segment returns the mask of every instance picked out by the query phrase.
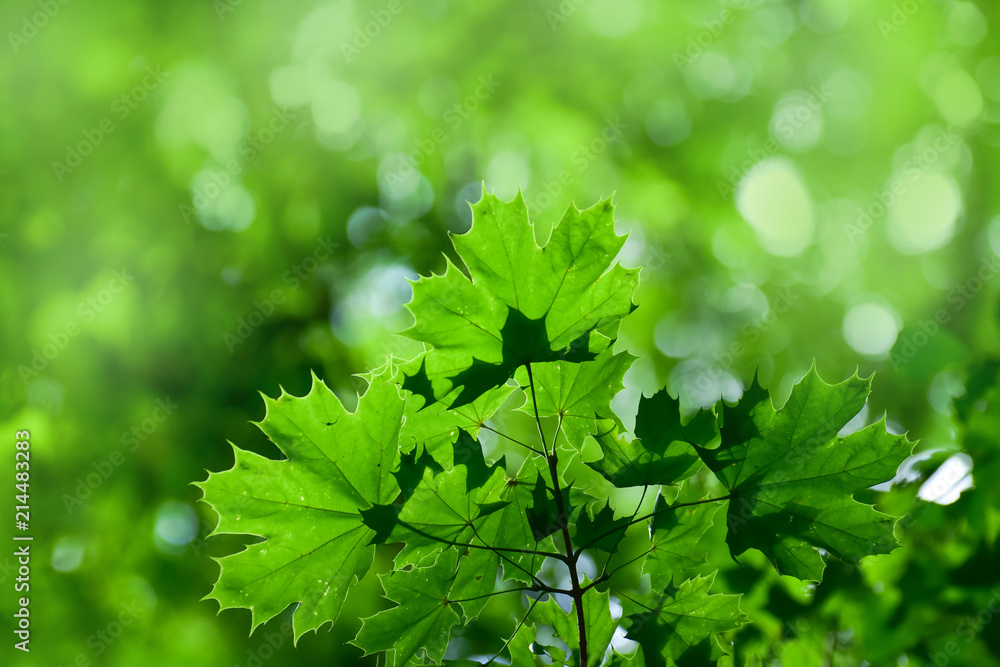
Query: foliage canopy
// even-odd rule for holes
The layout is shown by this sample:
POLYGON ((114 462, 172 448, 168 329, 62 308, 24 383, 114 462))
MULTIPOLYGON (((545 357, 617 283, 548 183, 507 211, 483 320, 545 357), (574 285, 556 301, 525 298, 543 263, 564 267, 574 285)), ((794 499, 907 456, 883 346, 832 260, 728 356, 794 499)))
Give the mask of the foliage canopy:
POLYGON ((221 575, 209 597, 225 608, 250 608, 255 628, 294 604, 294 637, 336 621, 352 586, 371 573, 377 548, 395 549, 392 569, 378 575, 387 600, 395 605, 367 618, 353 643, 369 653, 386 652, 387 665, 441 664, 459 629, 474 623, 493 597, 518 595, 524 611, 511 637, 497 638, 496 655, 509 655, 512 663, 687 665, 728 659, 735 632, 749 622, 737 595, 715 589, 715 572, 704 568, 715 537, 722 536, 737 561, 751 548, 764 554, 778 572, 806 581, 821 582, 827 557, 850 563, 895 549, 894 519, 855 497, 893 477, 913 444, 887 432, 884 421, 840 436, 870 395, 871 380, 855 376, 831 386, 811 368, 779 409, 756 380, 738 402, 683 416, 678 402, 664 391, 640 399, 631 433, 611 405, 635 356, 614 350, 620 323, 632 310, 639 272, 614 263, 625 239, 615 233, 610 199, 582 211, 572 205, 541 247, 521 197, 506 203, 484 191, 470 231, 452 239, 465 271, 449 260, 445 272, 414 281, 409 336, 425 344, 426 352, 408 362, 393 359, 365 376, 368 387, 351 413, 317 376, 308 395, 265 398, 267 412, 259 427, 287 458, 276 461, 235 447, 235 466, 198 484, 221 518, 215 533, 258 535, 263 540, 221 560, 221 575), (524 413, 536 423, 537 442, 517 441, 490 425, 500 411, 524 413), (523 457, 492 460, 480 439, 484 431, 514 441, 523 457), (641 499, 627 508, 615 489, 641 487, 641 499), (709 531, 725 505, 725 531, 709 531), (637 648, 613 640, 619 627, 637 648))

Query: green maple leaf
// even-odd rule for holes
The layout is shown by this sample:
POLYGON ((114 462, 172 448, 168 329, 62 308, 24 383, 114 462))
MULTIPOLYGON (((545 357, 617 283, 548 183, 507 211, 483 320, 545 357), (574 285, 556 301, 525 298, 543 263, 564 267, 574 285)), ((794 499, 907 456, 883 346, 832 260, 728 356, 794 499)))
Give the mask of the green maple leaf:
POLYGON ((793 389, 787 402, 776 410, 766 392, 756 382, 734 408, 724 408, 720 447, 716 449, 698 449, 702 458, 731 493, 727 519, 729 530, 727 539, 734 557, 754 547, 765 554, 779 572, 805 580, 821 580, 825 565, 818 548, 848 563, 858 563, 864 556, 890 552, 897 545, 893 533, 894 519, 852 498, 857 493, 893 478, 900 463, 909 455, 912 445, 904 437, 887 433, 884 420, 840 439, 837 434, 865 404, 872 380, 855 376, 834 386, 823 382, 813 367, 793 389))
MULTIPOLYGON (((547 531, 547 537, 536 531, 554 524, 559 513, 553 509, 554 502, 548 494, 540 501, 537 490, 544 478, 535 461, 529 458, 512 477, 508 478, 502 487, 496 489, 486 500, 491 503, 500 502, 504 506, 486 519, 479 531, 482 538, 499 549, 532 549, 555 553, 554 531, 547 531), (536 523, 533 517, 538 518, 537 502, 541 502, 546 508, 545 512, 552 513, 552 518, 536 523)), ((544 558, 534 554, 503 550, 501 558, 504 578, 525 583, 531 583, 531 575, 537 574, 544 558)))
POLYGON ((460 550, 462 556, 459 561, 451 594, 453 599, 462 600, 461 604, 464 614, 464 622, 467 624, 476 618, 490 600, 490 596, 497 591, 498 558, 496 553, 487 549, 473 549, 468 548, 460 550))
POLYGON ((527 397, 526 402, 519 410, 533 416, 536 408, 540 417, 559 417, 566 440, 577 450, 581 449, 587 436, 595 432, 598 418, 608 418, 612 415, 611 400, 624 388, 623 377, 637 357, 625 352, 615 354, 610 346, 594 360, 575 363, 560 361, 531 364, 531 376, 535 384, 534 399, 529 384, 529 374, 526 368, 517 371, 515 378, 527 397))
MULTIPOLYGON (((652 581, 664 585, 673 580, 679 572, 694 570, 706 561, 706 546, 702 540, 705 532, 712 526, 714 517, 720 508, 719 504, 701 504, 670 509, 666 500, 661 494, 657 499, 651 526, 651 546, 642 568, 642 573, 650 575, 652 581)), ((683 491, 678 497, 678 501, 683 502, 687 500, 683 491)))
POLYGON ((536 667, 536 665, 542 664, 537 658, 537 654, 534 648, 539 645, 534 641, 534 634, 532 626, 526 623, 518 628, 515 634, 510 637, 507 643, 507 650, 510 656, 510 663, 511 667, 536 667))
MULTIPOLYGON (((608 592, 600 592, 592 588, 583 595, 584 630, 588 641, 588 667, 601 664, 606 650, 610 643, 618 624, 612 617, 610 606, 610 596, 608 592)), ((556 635, 575 651, 580 644, 580 627, 575 610, 565 611, 553 597, 537 605, 531 616, 534 623, 543 623, 552 626, 556 635)), ((579 655, 575 653, 573 664, 580 665, 579 655)))
POLYGON ((449 543, 467 544, 482 543, 476 536, 478 525, 485 517, 504 508, 505 502, 490 502, 490 496, 499 495, 507 480, 502 464, 489 469, 489 476, 478 481, 479 486, 470 488, 470 470, 463 464, 437 474, 431 469, 424 470, 424 477, 399 511, 395 527, 388 538, 388 542, 403 542, 407 545, 397 557, 397 564, 419 564, 429 559, 449 543))
POLYGON ((418 458, 415 450, 401 455, 399 467, 393 474, 404 498, 410 497, 424 476, 425 471, 430 470, 434 473, 443 472, 441 465, 425 450, 418 458))
POLYGON ((363 625, 356 638, 351 642, 369 654, 384 651, 393 651, 394 664, 400 666, 413 662, 419 653, 435 664, 440 664, 448 645, 452 628, 463 623, 463 611, 460 603, 451 601, 462 597, 452 595, 458 577, 457 573, 460 551, 451 549, 441 553, 433 565, 405 570, 398 570, 379 576, 386 597, 399 605, 363 620, 363 625))
POLYGON ((392 473, 399 459, 398 436, 405 402, 389 379, 395 370, 387 366, 376 374, 354 413, 348 412, 328 387, 314 375, 310 392, 302 398, 283 393, 277 400, 265 397, 266 415, 258 426, 288 459, 274 460, 234 447, 235 465, 228 471, 210 474, 207 480, 197 484, 204 492, 203 500, 219 513, 219 523, 213 534, 245 534, 265 538, 240 552, 220 559, 221 574, 208 598, 217 600, 222 608, 250 608, 253 629, 293 604, 298 604, 293 616, 294 638, 337 619, 351 585, 367 572, 374 558, 373 530, 364 524, 360 512, 392 501, 400 492, 392 473))
MULTIPOLYGON (((427 451, 444 469, 449 469, 454 465, 453 456, 455 444, 461 431, 467 431, 474 439, 481 428, 497 411, 516 388, 502 385, 485 392, 474 401, 453 409, 448 407, 449 400, 429 404, 414 396, 409 396, 399 437, 401 452, 408 454, 416 450, 421 454, 427 451)), ((423 363, 424 356, 403 365, 397 379, 402 379, 402 387, 407 390, 406 377, 402 371, 423 363)), ((449 398, 457 397, 460 392, 454 391, 449 398)))
POLYGON ((630 524, 631 516, 626 515, 617 519, 614 518, 614 511, 609 504, 606 504, 591 517, 585 510, 581 513, 576 523, 575 542, 578 547, 592 548, 611 553, 616 552, 625 534, 626 527, 630 524))
POLYGON ((632 295, 638 283, 638 272, 612 264, 625 239, 614 232, 613 209, 609 199, 583 211, 571 206, 553 231, 547 245, 539 247, 521 195, 507 203, 484 191, 482 198, 473 208, 473 225, 468 233, 452 237, 454 246, 471 274, 468 279, 449 259, 444 274, 420 279, 413 284, 413 298, 407 306, 416 320, 406 335, 433 347, 434 352, 419 369, 414 369, 409 385, 440 399, 459 386, 463 391, 451 401, 453 406, 465 405, 489 389, 504 384, 521 365, 566 359, 577 361, 591 359, 606 346, 622 318, 632 311, 632 295))
POLYGON ((497 471, 506 472, 506 461, 503 457, 491 466, 486 463, 481 443, 463 429, 453 446, 453 458, 454 465, 463 465, 467 470, 466 483, 466 490, 470 493, 476 489, 484 487, 497 471))
POLYGON ((686 423, 681 419, 679 401, 671 397, 664 389, 650 397, 642 397, 639 402, 635 428, 637 439, 633 440, 622 434, 623 429, 616 419, 603 419, 598 422, 598 432, 594 437, 604 453, 603 459, 586 463, 619 488, 660 484, 667 485, 677 484, 693 475, 702 466, 694 445, 708 446, 718 434, 715 412, 702 410, 686 423))
MULTIPOLYGON (((556 533, 569 524, 570 517, 565 515, 559 508, 559 504, 556 500, 553 490, 547 487, 543 478, 540 474, 536 478, 532 493, 532 501, 526 512, 529 526, 536 542, 548 536, 556 533)), ((563 507, 570 507, 569 494, 569 488, 561 488, 562 502, 563 507)))
POLYGON ((709 664, 706 659, 721 653, 713 637, 719 633, 740 628, 750 620, 739 608, 740 595, 714 595, 709 593, 715 578, 715 574, 691 579, 656 596, 651 604, 645 606, 627 598, 622 606, 628 613, 629 628, 626 636, 642 646, 646 667, 664 667, 668 658, 676 664, 709 664))
POLYGON ((645 661, 641 645, 632 653, 625 655, 615 652, 612 655, 609 664, 610 667, 644 667, 645 661))

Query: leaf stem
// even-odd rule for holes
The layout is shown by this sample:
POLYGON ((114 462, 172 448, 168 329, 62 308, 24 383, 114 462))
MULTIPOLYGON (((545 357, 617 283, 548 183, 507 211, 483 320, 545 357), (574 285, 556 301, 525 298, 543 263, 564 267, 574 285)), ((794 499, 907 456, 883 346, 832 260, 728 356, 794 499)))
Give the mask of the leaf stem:
POLYGON ((539 434, 540 442, 542 446, 544 456, 548 461, 549 455, 546 446, 546 442, 538 410, 537 400, 532 370, 530 361, 526 365, 529 378, 529 383, 535 416, 535 420, 539 434))
POLYGON ((503 646, 485 665, 491 665, 509 645, 520 630, 533 610, 540 600, 542 596, 534 598, 531 604, 525 614, 518 623, 514 631, 506 641, 503 646))
POLYGON ((534 447, 497 430, 484 423, 480 427, 496 434, 510 441, 523 447, 540 456, 544 456, 543 452, 534 447))
POLYGON ((618 571, 649 555, 654 549, 650 548, 639 555, 631 559, 624 563, 620 564, 603 574, 601 578, 592 583, 591 586, 597 583, 611 579, 618 571))
POLYGON ((563 554, 527 549, 523 549, 503 547, 498 547, 490 545, 481 545, 459 542, 431 534, 421 530, 403 520, 398 520, 399 524, 420 535, 435 541, 457 547, 483 549, 497 552, 501 551, 541 556, 555 558, 562 560, 566 558, 563 554))
MULTIPOLYGON (((496 552, 499 557, 516 568, 528 575, 535 583, 537 589, 542 590, 556 592, 561 592, 561 589, 555 589, 548 586, 531 571, 518 563, 501 552, 496 552)), ((474 535, 483 543, 487 544, 485 540, 480 536, 474 524, 470 527, 472 527, 474 535)), ((562 558, 566 558, 562 554, 558 554, 562 558)))
POLYGON ((469 602, 492 597, 511 592, 523 592, 527 591, 538 592, 553 593, 568 594, 568 592, 559 589, 543 590, 530 586, 525 586, 501 590, 486 594, 464 599, 449 599, 448 602, 457 603, 469 602))
POLYGON ((656 613, 655 609, 647 605, 636 600, 632 597, 617 590, 610 586, 609 587, 610 590, 620 597, 626 599, 650 612, 656 613))
MULTIPOLYGON (((630 525, 635 519, 641 509, 649 488, 649 486, 643 486, 642 493, 635 510, 632 515, 629 521, 630 525)), ((614 554, 610 552, 602 568, 602 572, 599 579, 604 580, 608 579, 608 568, 614 554)), ((624 536, 624 534, 616 544, 616 548, 624 536)))

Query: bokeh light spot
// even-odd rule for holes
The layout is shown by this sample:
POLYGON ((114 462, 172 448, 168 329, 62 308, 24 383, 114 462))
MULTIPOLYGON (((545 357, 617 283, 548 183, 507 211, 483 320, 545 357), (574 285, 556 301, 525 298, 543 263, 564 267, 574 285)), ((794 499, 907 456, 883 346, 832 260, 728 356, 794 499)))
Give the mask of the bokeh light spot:
POLYGON ((909 254, 919 254, 940 248, 950 241, 954 233, 956 221, 962 207, 960 191, 954 180, 946 175, 924 171, 895 200, 891 205, 888 225, 889 239, 899 251, 909 254))
POLYGON ((56 571, 63 572, 71 572, 77 569, 81 565, 84 552, 84 545, 82 541, 77 538, 65 537, 60 539, 54 544, 51 560, 51 565, 56 571))
POLYGON ((898 317, 892 309, 882 303, 869 301, 857 304, 848 311, 843 320, 843 336, 850 346, 859 353, 870 356, 886 356, 895 343, 900 327, 898 317))
POLYGON ((987 33, 987 23, 983 14, 977 6, 970 2, 956 2, 952 4, 947 19, 948 35, 954 42, 963 46, 974 46, 984 39, 987 33))
POLYGON ((595 34, 609 38, 616 38, 625 36, 635 31, 641 23, 642 15, 642 4, 640 0, 589 0, 586 7, 586 11, 589 27, 595 34))
POLYGON ((964 126, 969 124, 978 119, 983 109, 983 99, 979 88, 971 76, 961 69, 953 68, 942 73, 934 85, 933 92, 933 98, 944 120, 953 125, 964 126))
POLYGON ((799 256, 811 242, 814 234, 814 214, 813 205, 801 176, 790 161, 780 158, 771 158, 761 162, 741 181, 736 198, 737 207, 740 213, 754 229, 762 246, 772 254, 780 256, 799 256))
POLYGON ((194 540, 197 535, 198 523, 197 515, 188 504, 176 501, 169 501, 162 504, 156 514, 154 533, 155 542, 160 550, 169 553, 180 553, 178 547, 184 547, 194 540))
POLYGON ((973 464, 971 457, 964 453, 959 453, 952 456, 943 463, 920 488, 917 496, 925 501, 943 505, 947 505, 957 501, 962 492, 973 487, 974 483, 972 474, 973 464))

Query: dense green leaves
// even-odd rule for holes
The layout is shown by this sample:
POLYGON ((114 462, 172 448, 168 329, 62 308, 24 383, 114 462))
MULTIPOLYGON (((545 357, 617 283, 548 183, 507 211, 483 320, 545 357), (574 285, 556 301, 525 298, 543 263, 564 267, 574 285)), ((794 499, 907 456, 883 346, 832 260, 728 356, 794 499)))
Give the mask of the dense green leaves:
POLYGON ((853 499, 853 495, 892 478, 912 447, 903 436, 890 435, 881 422, 841 438, 837 434, 865 404, 872 379, 851 378, 837 385, 827 385, 812 368, 780 409, 775 410, 765 390, 753 386, 737 407, 723 411, 722 445, 715 449, 698 448, 703 459, 731 493, 728 513, 729 543, 735 557, 754 547, 764 552, 780 572, 804 579, 821 580, 824 564, 817 547, 849 563, 856 563, 865 556, 889 552, 897 545, 893 533, 893 519, 853 499))
POLYGON ((700 463, 692 444, 707 446, 716 436, 718 429, 713 411, 702 411, 687 423, 682 423, 678 401, 662 390, 650 398, 643 396, 639 402, 635 430, 637 439, 633 440, 622 434, 620 425, 613 419, 600 419, 594 436, 604 454, 602 459, 587 463, 617 487, 647 486, 658 484, 675 484, 688 478, 698 470, 700 463))
POLYGON ((533 395, 530 389, 529 374, 527 368, 519 370, 516 376, 517 383, 526 390, 527 402, 520 410, 532 415, 537 411, 542 417, 557 417, 567 441, 576 449, 581 449, 587 436, 596 432, 598 420, 612 416, 611 401, 624 387, 623 382, 624 375, 636 358, 626 352, 615 354, 610 347, 592 361, 577 363, 561 361, 532 364, 530 370, 538 390, 533 395))
POLYGON ((509 203, 484 194, 470 232, 454 240, 472 280, 450 262, 444 274, 419 280, 414 287, 412 337, 432 346, 415 359, 386 366, 365 376, 370 385, 353 414, 317 379, 307 397, 270 400, 261 428, 288 458, 280 462, 237 449, 235 467, 200 484, 221 518, 217 532, 259 535, 264 541, 226 558, 212 596, 225 607, 249 607, 257 625, 295 603, 295 636, 336 619, 349 587, 368 572, 378 549, 383 551, 380 585, 392 607, 367 618, 353 643, 368 653, 386 652, 385 665, 441 664, 456 628, 474 622, 497 597, 516 598, 517 621, 493 647, 517 665, 562 663, 587 667, 602 665, 709 665, 728 653, 729 633, 748 623, 738 595, 713 593, 716 569, 727 560, 713 517, 728 501, 727 538, 733 557, 758 548, 785 574, 818 581, 824 565, 819 549, 851 563, 893 549, 892 519, 853 497, 891 478, 910 449, 904 437, 888 435, 882 422, 841 438, 837 434, 865 403, 871 382, 855 377, 831 387, 810 370, 783 407, 775 410, 766 391, 754 383, 738 403, 682 416, 680 402, 663 390, 639 400, 633 438, 611 406, 635 357, 613 347, 619 322, 629 311, 637 274, 612 263, 624 239, 616 234, 608 200, 582 212, 572 206, 540 248, 520 197, 509 203), (609 646, 619 629, 640 645, 639 650, 622 656, 609 646), (514 419, 532 424, 532 438, 505 433, 514 419), (634 497, 618 492, 628 487, 642 487, 634 497))
POLYGON ((607 552, 615 552, 624 536, 625 530, 630 524, 631 517, 627 516, 615 518, 615 511, 607 504, 599 509, 592 518, 586 511, 581 512, 576 524, 576 530, 575 534, 576 544, 582 547, 590 547, 607 552))
MULTIPOLYGON (((473 436, 478 435, 479 429, 493 416, 514 390, 514 387, 501 386, 484 393, 474 401, 455 409, 450 409, 442 403, 427 404, 422 396, 412 395, 407 401, 400 433, 401 452, 409 453, 415 450, 419 453, 428 452, 441 466, 450 467, 460 430, 464 430, 473 436)), ((406 391, 407 384, 404 379, 402 386, 406 391)))
POLYGON ((462 622, 461 606, 449 601, 457 579, 456 570, 459 552, 453 549, 443 552, 431 566, 397 571, 381 576, 380 580, 388 598, 399 605, 366 620, 354 643, 368 652, 392 651, 397 665, 405 664, 419 652, 435 663, 439 663, 447 647, 452 627, 462 622))
POLYGON ((704 664, 719 657, 718 645, 713 640, 717 634, 743 627, 749 620, 739 607, 739 596, 709 594, 715 576, 691 579, 656 596, 649 605, 627 599, 624 605, 630 623, 627 637, 642 645, 646 667, 663 666, 668 658, 678 664, 704 664))
POLYGON ((705 562, 707 553, 707 545, 702 541, 704 534, 712 525, 713 519, 719 508, 719 504, 696 504, 671 510, 663 497, 659 495, 651 527, 652 532, 650 551, 644 562, 642 572, 650 575, 652 580, 665 582, 673 580, 675 576, 685 571, 691 571, 705 562))
POLYGON ((402 508, 398 518, 398 527, 390 536, 389 540, 407 543, 407 549, 401 554, 407 558, 403 562, 417 562, 428 555, 432 556, 440 550, 442 544, 453 543, 467 543, 474 537, 476 528, 482 518, 503 508, 504 502, 487 502, 490 495, 498 496, 505 483, 506 477, 501 467, 495 468, 493 475, 479 487, 470 492, 468 488, 468 469, 464 466, 457 466, 451 470, 436 475, 432 470, 425 471, 424 478, 402 508))

